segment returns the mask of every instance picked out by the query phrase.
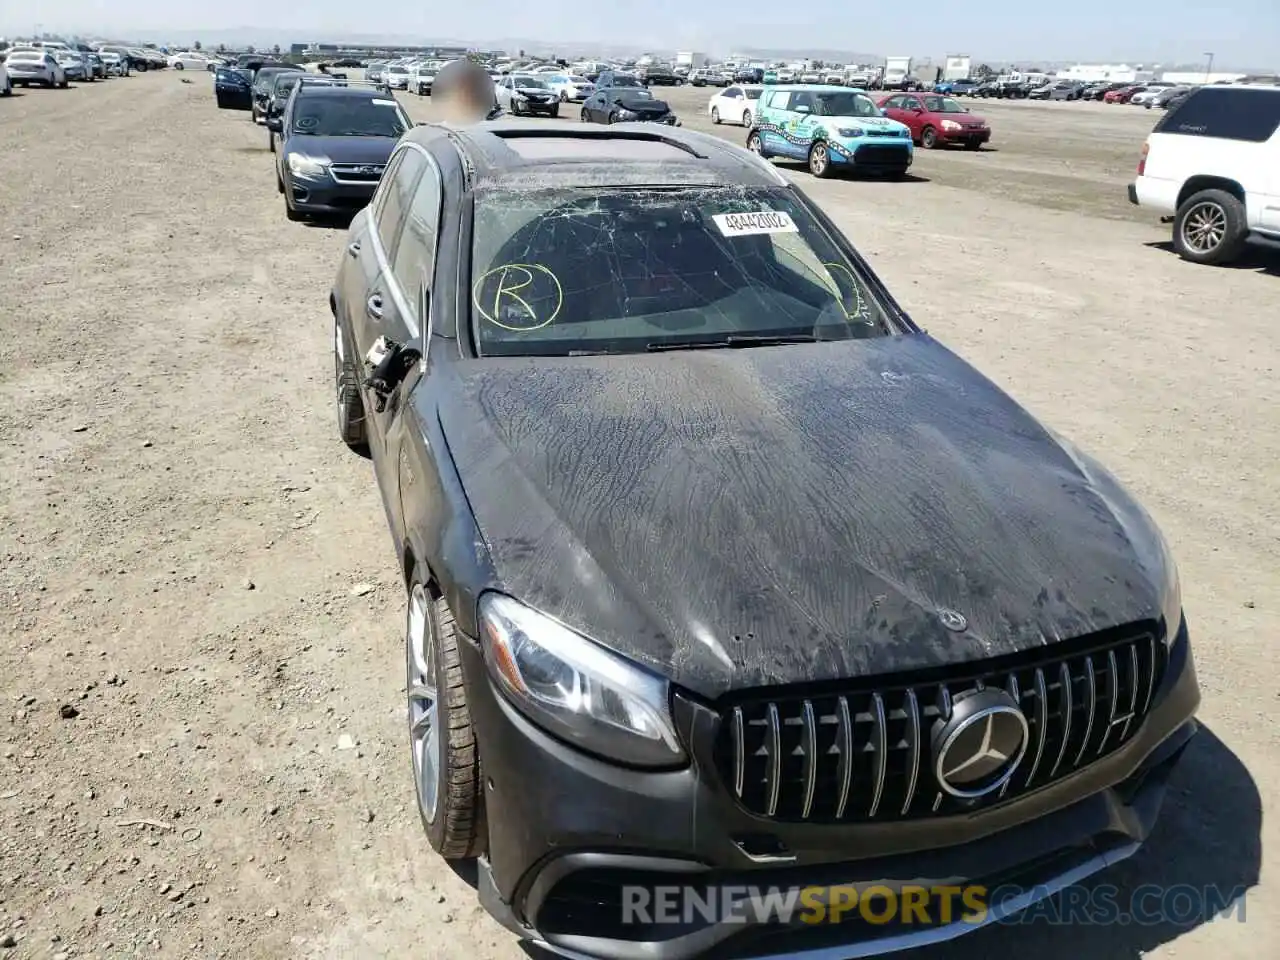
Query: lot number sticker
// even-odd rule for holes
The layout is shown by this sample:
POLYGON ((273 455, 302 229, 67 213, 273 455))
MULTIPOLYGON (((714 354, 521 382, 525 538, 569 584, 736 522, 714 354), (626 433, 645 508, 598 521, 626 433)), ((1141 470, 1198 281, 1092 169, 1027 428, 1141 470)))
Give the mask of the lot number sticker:
POLYGON ((712 217, 723 235, 727 237, 785 233, 798 233, 798 227, 786 212, 762 211, 750 213, 720 214, 712 217))

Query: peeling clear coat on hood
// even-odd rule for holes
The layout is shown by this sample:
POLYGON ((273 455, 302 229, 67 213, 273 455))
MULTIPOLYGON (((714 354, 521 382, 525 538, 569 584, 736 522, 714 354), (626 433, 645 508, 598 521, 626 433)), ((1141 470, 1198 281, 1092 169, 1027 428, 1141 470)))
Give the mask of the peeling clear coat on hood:
POLYGON ((883 674, 997 656, 1159 615, 1171 561, 1151 520, 1106 471, 1053 436, 992 383, 926 335, 758 349, 678 352, 653 355, 471 361, 458 366, 437 412, 496 577, 496 587, 704 697, 746 687, 883 674), (959 634, 940 624, 942 609, 961 611, 969 626, 959 634))

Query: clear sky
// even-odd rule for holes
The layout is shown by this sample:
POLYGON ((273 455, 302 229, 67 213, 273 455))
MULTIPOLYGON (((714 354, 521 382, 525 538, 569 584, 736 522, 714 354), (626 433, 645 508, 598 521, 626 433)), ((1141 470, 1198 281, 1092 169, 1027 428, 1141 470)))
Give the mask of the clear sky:
POLYGON ((1211 3, 1188 0, 1074 0, 1068 3, 1038 0, 983 0, 973 3, 937 0, 863 4, 845 0, 589 0, 568 3, 542 0, 486 0, 353 3, 349 0, 308 0, 279 4, 248 0, 197 3, 185 0, 0 0, 0 30, 9 35, 35 30, 97 32, 125 36, 132 31, 173 32, 172 41, 189 43, 199 38, 192 32, 251 29, 268 42, 331 41, 361 33, 480 43, 515 38, 563 43, 630 43, 658 50, 693 49, 723 54, 738 46, 797 49, 816 48, 934 57, 964 52, 980 60, 1060 60, 1203 63, 1209 50, 1223 67, 1280 69, 1280 0, 1221 0, 1211 3))

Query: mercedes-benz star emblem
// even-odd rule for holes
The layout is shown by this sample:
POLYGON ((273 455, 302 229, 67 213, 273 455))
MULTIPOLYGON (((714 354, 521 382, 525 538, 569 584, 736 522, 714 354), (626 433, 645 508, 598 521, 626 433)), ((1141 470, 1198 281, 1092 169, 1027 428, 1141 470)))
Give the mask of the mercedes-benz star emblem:
POLYGON ((943 791, 957 798, 976 799, 1000 789, 1012 776, 1023 759, 1029 740, 1029 731, 1026 718, 1013 698, 1004 690, 993 688, 972 689, 954 696, 949 715, 935 722, 932 735, 935 778, 943 791))
POLYGON ((968 624, 966 618, 958 612, 952 610, 944 609, 939 611, 939 618, 944 627, 954 632, 962 632, 967 628, 968 624))

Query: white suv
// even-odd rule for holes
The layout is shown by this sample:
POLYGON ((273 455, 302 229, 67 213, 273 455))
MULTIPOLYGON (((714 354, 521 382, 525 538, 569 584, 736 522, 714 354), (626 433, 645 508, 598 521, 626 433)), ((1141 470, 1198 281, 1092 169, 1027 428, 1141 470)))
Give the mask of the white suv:
POLYGON ((1222 264, 1237 258, 1248 243, 1280 248, 1280 86, 1240 85, 1209 85, 1194 92, 1160 119, 1144 146, 1136 180, 1128 188, 1130 202, 1162 212, 1173 222, 1173 243, 1180 256, 1195 263, 1222 264))

